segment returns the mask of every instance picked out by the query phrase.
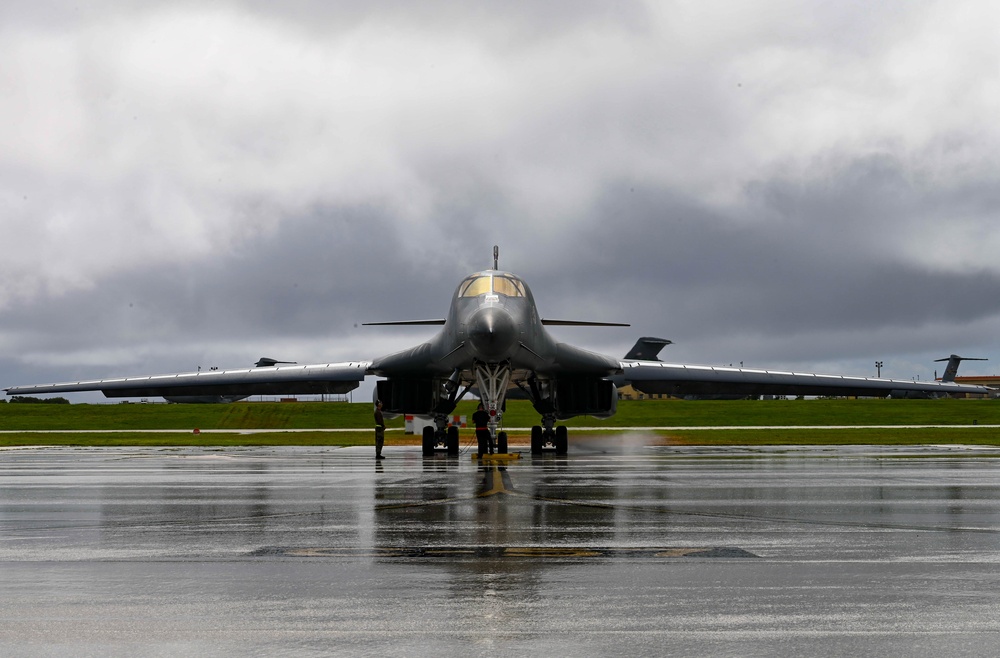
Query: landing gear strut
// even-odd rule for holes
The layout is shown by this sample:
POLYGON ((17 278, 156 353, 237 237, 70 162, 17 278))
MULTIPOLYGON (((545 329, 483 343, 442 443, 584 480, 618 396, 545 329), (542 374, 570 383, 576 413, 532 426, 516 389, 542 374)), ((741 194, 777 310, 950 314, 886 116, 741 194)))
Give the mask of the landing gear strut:
MULTIPOLYGON (((489 415, 488 428, 498 453, 508 453, 508 447, 507 432, 497 431, 502 419, 503 411, 503 405, 510 376, 510 367, 508 362, 491 364, 481 363, 475 364, 474 370, 482 401, 485 410, 489 415)), ((487 454, 489 446, 483 445, 480 441, 479 450, 480 455, 487 454)))

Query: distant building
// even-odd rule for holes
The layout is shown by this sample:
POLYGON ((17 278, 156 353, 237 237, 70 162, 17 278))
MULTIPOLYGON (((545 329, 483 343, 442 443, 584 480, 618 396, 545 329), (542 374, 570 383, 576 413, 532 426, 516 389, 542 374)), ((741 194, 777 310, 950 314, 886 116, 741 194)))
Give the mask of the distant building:
MULTIPOLYGON (((956 376, 954 381, 960 384, 964 384, 985 386, 996 390, 1000 395, 1000 376, 992 375, 994 376, 956 376)), ((966 394, 966 397, 982 397, 977 395, 972 395, 966 394)))
POLYGON ((666 394, 652 394, 640 392, 630 385, 626 385, 618 388, 618 394, 619 400, 638 400, 661 399, 671 399, 676 397, 666 394))

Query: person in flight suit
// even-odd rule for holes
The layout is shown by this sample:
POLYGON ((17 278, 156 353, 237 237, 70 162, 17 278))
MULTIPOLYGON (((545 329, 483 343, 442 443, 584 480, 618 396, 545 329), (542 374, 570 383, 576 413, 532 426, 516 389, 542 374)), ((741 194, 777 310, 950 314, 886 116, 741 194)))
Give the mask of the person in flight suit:
POLYGON ((484 409, 484 405, 480 403, 476 412, 474 413, 472 418, 476 428, 476 434, 479 447, 481 453, 488 451, 489 455, 494 453, 493 437, 488 427, 490 416, 484 409))
POLYGON ((384 432, 385 428, 382 410, 382 401, 377 399, 374 413, 375 429, 375 449, 376 453, 375 458, 377 460, 385 459, 381 453, 384 443, 384 432))

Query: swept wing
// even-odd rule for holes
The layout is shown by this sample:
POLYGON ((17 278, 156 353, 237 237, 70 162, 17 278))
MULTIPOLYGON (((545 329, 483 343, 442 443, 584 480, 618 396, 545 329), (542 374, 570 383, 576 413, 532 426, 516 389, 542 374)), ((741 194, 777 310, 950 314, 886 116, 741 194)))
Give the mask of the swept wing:
POLYGON ((959 393, 989 394, 990 388, 957 384, 953 382, 920 382, 879 378, 714 366, 678 364, 646 360, 622 360, 622 381, 647 394, 690 395, 734 394, 745 395, 821 395, 844 396, 887 396, 896 392, 959 393))
POLYGON ((342 394, 357 388, 364 378, 370 362, 360 361, 306 365, 289 365, 192 372, 13 387, 5 389, 8 395, 25 395, 91 391, 101 391, 108 398, 182 395, 193 396, 304 394, 342 394))

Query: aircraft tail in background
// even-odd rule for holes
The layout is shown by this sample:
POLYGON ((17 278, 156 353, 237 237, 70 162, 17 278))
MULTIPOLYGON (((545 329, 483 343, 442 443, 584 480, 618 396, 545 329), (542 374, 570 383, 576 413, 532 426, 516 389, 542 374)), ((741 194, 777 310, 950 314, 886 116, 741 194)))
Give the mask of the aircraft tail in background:
POLYGON ((949 356, 951 357, 935 360, 935 362, 949 362, 940 381, 947 382, 954 382, 956 377, 959 365, 962 361, 975 360, 989 360, 985 358, 962 357, 955 354, 949 356))
POLYGON ((662 348, 674 342, 672 340, 652 337, 641 337, 625 356, 624 359, 659 361, 657 357, 662 348))

